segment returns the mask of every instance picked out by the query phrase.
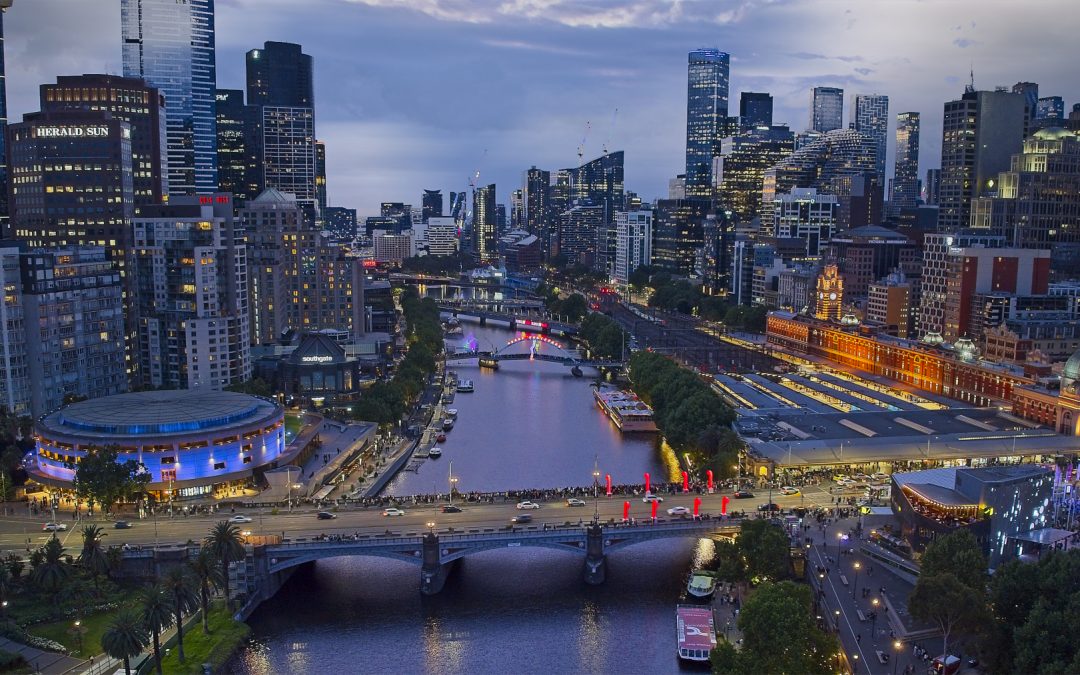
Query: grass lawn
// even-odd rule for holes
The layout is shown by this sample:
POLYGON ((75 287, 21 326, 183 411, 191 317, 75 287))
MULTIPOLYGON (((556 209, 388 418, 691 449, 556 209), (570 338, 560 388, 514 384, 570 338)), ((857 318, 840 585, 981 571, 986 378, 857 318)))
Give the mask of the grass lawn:
POLYGON ((115 613, 110 611, 104 611, 81 618, 81 627, 84 631, 82 635, 82 651, 78 652, 79 640, 71 630, 74 624, 74 619, 67 619, 60 621, 39 624, 28 627, 28 632, 34 635, 53 640, 62 644, 70 650, 73 656, 87 657, 92 654, 102 653, 101 638, 115 613))
POLYGON ((287 413, 284 418, 284 422, 287 442, 291 441, 299 433, 303 426, 303 414, 287 413))
POLYGON ((162 664, 164 673, 171 674, 191 673, 201 675, 203 671, 202 664, 211 663, 215 673, 220 671, 236 649, 250 633, 249 625, 234 621, 222 604, 216 604, 210 611, 210 635, 203 634, 201 622, 191 627, 185 634, 184 644, 186 659, 181 665, 175 644, 167 656, 163 655, 162 664))

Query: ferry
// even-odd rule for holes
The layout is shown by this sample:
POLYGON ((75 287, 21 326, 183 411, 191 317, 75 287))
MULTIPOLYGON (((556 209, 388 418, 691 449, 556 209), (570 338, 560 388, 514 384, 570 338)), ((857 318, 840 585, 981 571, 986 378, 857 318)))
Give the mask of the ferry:
POLYGON ((688 596, 695 599, 706 600, 711 599, 715 593, 717 586, 717 576, 715 572, 704 570, 694 570, 691 574, 688 582, 687 589, 688 596))
POLYGON ((677 652, 679 659, 692 662, 709 662, 710 653, 717 643, 715 631, 713 610, 709 607, 686 605, 677 605, 677 633, 678 647, 677 652))
POLYGON ((599 407, 603 410, 622 432, 656 432, 657 428, 652 410, 633 393, 607 387, 600 387, 594 390, 594 396, 599 407))
POLYGON ((442 449, 436 446, 431 448, 428 453, 430 458, 436 458, 441 457, 442 453, 442 449))
POLYGON ((481 368, 485 368, 495 370, 499 370, 499 363, 498 359, 488 356, 478 357, 478 364, 481 368))
POLYGON ((460 393, 470 393, 474 391, 474 386, 472 380, 460 380, 456 386, 456 391, 460 393))

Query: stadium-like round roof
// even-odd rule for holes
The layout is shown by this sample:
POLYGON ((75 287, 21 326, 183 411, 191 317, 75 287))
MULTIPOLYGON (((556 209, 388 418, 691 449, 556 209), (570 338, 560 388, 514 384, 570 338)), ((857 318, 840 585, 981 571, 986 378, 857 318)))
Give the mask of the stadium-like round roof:
POLYGON ((209 429, 254 420, 272 411, 277 405, 267 400, 240 393, 219 391, 165 390, 121 394, 74 403, 48 416, 45 421, 50 426, 91 433, 118 435, 143 435, 176 433, 209 429))

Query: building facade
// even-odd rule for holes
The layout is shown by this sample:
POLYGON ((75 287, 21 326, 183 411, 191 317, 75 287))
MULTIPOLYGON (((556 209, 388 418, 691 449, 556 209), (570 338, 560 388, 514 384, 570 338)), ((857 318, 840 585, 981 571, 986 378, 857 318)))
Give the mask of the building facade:
POLYGON ((242 206, 249 200, 258 196, 262 177, 261 157, 262 123, 260 109, 256 106, 244 104, 244 91, 231 89, 216 89, 216 119, 219 191, 231 193, 237 206, 242 206))
POLYGON ((811 120, 810 130, 822 133, 843 128, 842 118, 844 89, 832 87, 814 87, 812 93, 811 120))
POLYGON ((630 276, 640 267, 650 265, 652 260, 652 244, 653 214, 651 210, 620 212, 616 214, 616 258, 613 276, 619 284, 628 284, 630 276))
POLYGON ((751 127, 768 127, 773 125, 773 98, 771 94, 758 92, 742 92, 740 96, 739 119, 740 127, 746 128, 751 127))
POLYGON ((713 159, 719 152, 720 140, 728 134, 729 82, 730 55, 715 49, 699 49, 689 53, 688 60, 687 95, 686 158, 686 196, 711 198, 713 194, 713 159))
POLYGON ((863 94, 854 96, 852 106, 852 117, 855 129, 871 138, 875 145, 875 157, 876 173, 879 185, 884 185, 885 181, 889 101, 888 96, 877 94, 863 94))
POLYGON ((717 163, 718 198, 721 204, 735 213, 740 222, 747 223, 758 217, 760 212, 764 177, 766 170, 787 158, 794 151, 794 134, 785 126, 742 127, 737 134, 722 140, 720 156, 717 163))
POLYGON ((805 251, 807 256, 816 256, 821 254, 826 243, 831 240, 836 226, 837 202, 835 195, 819 194, 815 188, 795 188, 786 194, 778 195, 773 204, 773 231, 778 238, 800 239, 805 242, 805 251))
POLYGON ((902 272, 898 270, 879 282, 869 284, 866 311, 866 323, 880 326, 883 332, 902 338, 908 338, 911 334, 913 324, 912 287, 902 272))
POLYGON ((897 113, 895 140, 895 170, 890 197, 890 206, 892 213, 896 214, 902 209, 915 207, 920 199, 919 164, 920 116, 918 112, 897 113))
POLYGON ((688 277, 694 274, 696 256, 704 244, 704 231, 706 218, 712 209, 712 200, 705 198, 689 198, 681 200, 658 200, 653 219, 653 234, 652 253, 653 265, 671 274, 688 277))

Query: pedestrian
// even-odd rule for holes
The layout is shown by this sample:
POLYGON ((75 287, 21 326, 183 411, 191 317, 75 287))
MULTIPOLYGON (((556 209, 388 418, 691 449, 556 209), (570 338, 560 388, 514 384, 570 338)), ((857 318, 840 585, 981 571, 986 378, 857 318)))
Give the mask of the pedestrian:
POLYGON ((858 633, 856 636, 857 643, 861 643, 861 633, 858 633))

